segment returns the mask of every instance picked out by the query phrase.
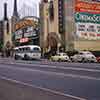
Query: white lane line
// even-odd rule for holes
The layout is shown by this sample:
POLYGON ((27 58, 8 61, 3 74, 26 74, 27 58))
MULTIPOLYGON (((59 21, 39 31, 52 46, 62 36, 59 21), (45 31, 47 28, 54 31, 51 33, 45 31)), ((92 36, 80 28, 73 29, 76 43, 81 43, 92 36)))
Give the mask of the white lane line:
MULTIPOLYGON (((67 70, 68 69, 79 71, 83 71, 94 72, 100 72, 100 70, 93 69, 83 68, 79 68, 75 67, 75 69, 73 65, 73 67, 66 67, 60 66, 62 67, 58 66, 50 65, 52 66, 48 65, 44 65, 32 64, 34 65, 30 64, 16 64, 19 65, 23 65, 27 66, 25 65, 31 66, 35 67, 33 66, 37 67, 36 66, 44 68, 50 68, 63 69, 67 70)), ((12 64, 14 64, 13 62, 12 64)))
POLYGON ((76 100, 86 100, 86 99, 79 97, 74 96, 69 94, 61 93, 63 92, 56 91, 46 88, 41 87, 34 85, 33 85, 19 81, 15 80, 5 77, 1 76, 0 78, 4 80, 7 80, 13 82, 11 83, 15 83, 27 86, 39 89, 45 91, 50 92, 54 94, 61 95, 62 96, 69 97, 76 100))
MULTIPOLYGON (((3 69, 4 67, 10 69, 22 71, 36 72, 38 73, 39 71, 39 73, 48 75, 53 76, 66 77, 78 78, 82 79, 93 80, 100 81, 100 78, 93 77, 87 76, 78 75, 74 74, 70 74, 60 73, 47 71, 43 71, 34 69, 27 68, 17 67, 6 66, 2 66, 3 69)), ((0 67, 1 67, 1 66, 0 65, 0 67)))
MULTIPOLYGON (((68 66, 63 67, 65 65, 61 64, 62 67, 59 66, 55 66, 56 65, 51 63, 51 66, 50 63, 48 64, 47 63, 45 64, 45 63, 36 63, 36 62, 34 63, 32 61, 26 61, 26 62, 25 61, 16 61, 16 62, 12 62, 12 61, 10 61, 10 64, 17 64, 17 65, 29 65, 30 66, 30 65, 37 66, 37 65, 42 65, 38 67, 47 67, 47 68, 58 68, 58 69, 72 69, 72 70, 84 70, 84 71, 91 71, 91 72, 95 72, 96 71, 96 72, 100 72, 100 70, 96 70, 96 69, 94 69, 94 68, 100 68, 100 66, 96 66, 94 67, 90 63, 91 67, 90 68, 84 67, 84 68, 78 65, 83 65, 83 64, 86 65, 86 64, 83 63, 75 63, 75 66, 72 67, 68 67, 68 66), (77 64, 78 66, 76 66, 76 64, 77 64), (73 67, 75 67, 74 69, 73 67), (18 62, 16 63, 16 62, 18 62), (79 67, 80 67, 80 68, 79 67), (91 68, 91 69, 90 69, 91 68), (93 68, 93 69, 92 69, 93 68)), ((66 64, 69 64, 69 66, 70 66, 70 64, 69 63, 66 63, 66 64)), ((56 63, 59 64, 59 62, 56 63)), ((9 64, 8 62, 6 64, 8 63, 9 64)), ((71 65, 72 66, 72 64, 71 65)))
MULTIPOLYGON (((86 65, 91 65, 91 67, 95 68, 93 67, 94 65, 96 65, 95 67, 100 67, 100 64, 99 63, 69 63, 69 62, 65 62, 65 63, 62 62, 61 64, 60 62, 40 61, 41 62, 27 61, 26 63, 29 63, 32 64, 35 63, 35 64, 45 64, 46 65, 46 64, 52 64, 52 65, 58 64, 61 65, 61 66, 65 64, 69 64, 69 65, 77 65, 77 66, 84 65, 86 66, 86 65), (92 65, 93 65, 93 66, 92 65)), ((26 62, 21 60, 21 61, 14 61, 18 63, 25 63, 26 62)))

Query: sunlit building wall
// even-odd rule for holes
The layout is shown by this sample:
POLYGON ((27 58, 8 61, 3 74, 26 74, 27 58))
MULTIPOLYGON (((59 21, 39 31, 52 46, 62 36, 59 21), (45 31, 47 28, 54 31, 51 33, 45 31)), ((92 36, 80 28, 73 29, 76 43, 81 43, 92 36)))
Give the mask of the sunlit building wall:
POLYGON ((48 10, 49 6, 48 1, 41 1, 40 6, 39 4, 40 18, 40 24, 41 22, 40 27, 40 45, 43 50, 43 53, 46 52, 46 42, 47 36, 49 32, 49 25, 48 27, 49 23, 48 25, 49 16, 48 13, 49 15, 48 10))

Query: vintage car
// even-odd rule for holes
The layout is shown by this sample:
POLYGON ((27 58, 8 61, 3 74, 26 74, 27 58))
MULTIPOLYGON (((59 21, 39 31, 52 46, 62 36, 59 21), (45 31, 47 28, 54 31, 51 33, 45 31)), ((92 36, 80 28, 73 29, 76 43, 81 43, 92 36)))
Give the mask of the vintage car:
POLYGON ((74 62, 97 62, 96 58, 91 52, 87 51, 80 51, 80 52, 70 57, 71 61, 74 62))
POLYGON ((53 61, 66 61, 70 62, 70 60, 69 56, 65 53, 58 53, 55 55, 50 57, 50 60, 53 61))

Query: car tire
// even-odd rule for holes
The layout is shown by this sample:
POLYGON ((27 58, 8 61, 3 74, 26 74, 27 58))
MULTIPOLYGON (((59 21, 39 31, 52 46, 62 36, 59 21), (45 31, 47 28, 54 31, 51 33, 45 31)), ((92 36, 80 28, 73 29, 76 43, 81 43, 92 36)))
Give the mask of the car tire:
POLYGON ((61 62, 61 59, 58 59, 58 62, 61 62))
POLYGON ((53 58, 48 59, 51 61, 53 61, 53 58))
POLYGON ((83 63, 87 62, 85 60, 85 58, 82 58, 81 62, 83 63))
POLYGON ((22 60, 20 56, 16 55, 15 54, 15 58, 14 56, 15 60, 22 60))
POLYGON ((28 58, 27 54, 24 55, 24 60, 29 60, 29 56, 28 58))
POLYGON ((71 62, 75 62, 74 61, 71 57, 70 60, 71 58, 71 62))
POLYGON ((14 57, 15 60, 18 60, 18 56, 16 54, 14 57))
POLYGON ((89 61, 84 58, 82 58, 82 63, 87 63, 89 61))

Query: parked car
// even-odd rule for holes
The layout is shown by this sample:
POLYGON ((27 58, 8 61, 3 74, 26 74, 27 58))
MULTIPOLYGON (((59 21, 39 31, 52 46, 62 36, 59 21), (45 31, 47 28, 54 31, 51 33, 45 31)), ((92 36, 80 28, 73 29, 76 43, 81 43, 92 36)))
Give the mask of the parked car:
POLYGON ((70 62, 70 60, 69 56, 65 53, 58 53, 55 55, 50 57, 50 60, 53 61, 66 61, 70 62))
POLYGON ((73 56, 70 57, 71 61, 74 62, 97 62, 96 58, 91 52, 87 51, 81 51, 79 52, 73 56))

